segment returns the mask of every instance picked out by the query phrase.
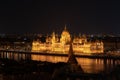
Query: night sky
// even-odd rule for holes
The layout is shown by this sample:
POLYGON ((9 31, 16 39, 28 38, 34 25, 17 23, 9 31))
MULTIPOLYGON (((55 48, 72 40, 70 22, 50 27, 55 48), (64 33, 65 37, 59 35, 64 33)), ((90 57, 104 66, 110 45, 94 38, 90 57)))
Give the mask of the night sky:
POLYGON ((83 33, 88 34, 102 34, 100 33, 107 34, 120 34, 120 2, 114 1, 116 0, 110 1, 111 0, 107 1, 103 0, 104 1, 98 0, 93 0, 95 1, 87 0, 79 0, 75 2, 75 0, 71 1, 66 1, 50 0, 46 1, 44 0, 44 2, 40 0, 37 1, 33 0, 7 0, 9 1, 0 2, 0 33, 40 33, 44 34, 51 33, 54 31, 57 33, 61 33, 61 32, 64 28, 65 25, 67 25, 68 30, 73 34, 83 33))

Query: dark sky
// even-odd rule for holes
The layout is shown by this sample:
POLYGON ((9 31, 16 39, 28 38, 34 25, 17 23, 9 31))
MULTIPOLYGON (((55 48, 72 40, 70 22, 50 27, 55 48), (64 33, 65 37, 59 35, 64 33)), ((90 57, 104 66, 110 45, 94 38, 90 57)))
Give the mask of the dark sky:
POLYGON ((66 24, 69 31, 72 33, 76 34, 81 33, 94 34, 99 33, 116 34, 120 33, 120 2, 116 2, 115 0, 109 1, 111 0, 107 1, 103 0, 104 1, 98 0, 93 0, 95 1, 87 0, 78 0, 76 3, 75 0, 71 1, 66 1, 50 0, 46 1, 44 0, 44 2, 41 0, 36 1, 34 0, 7 0, 9 1, 0 2, 0 33, 45 33, 43 34, 52 33, 54 30, 56 33, 60 33, 63 29, 65 25, 66 24))

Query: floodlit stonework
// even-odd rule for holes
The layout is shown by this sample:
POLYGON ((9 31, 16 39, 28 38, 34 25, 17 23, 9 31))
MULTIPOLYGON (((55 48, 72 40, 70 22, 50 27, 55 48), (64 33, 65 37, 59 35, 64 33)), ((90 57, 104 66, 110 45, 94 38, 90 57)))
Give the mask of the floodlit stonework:
POLYGON ((40 41, 33 41, 32 46, 32 51, 35 52, 41 52, 56 53, 60 53, 67 54, 69 50, 69 46, 70 46, 69 44, 71 40, 71 38, 72 40, 73 42, 72 41, 73 50, 75 54, 84 53, 103 53, 104 49, 103 44, 104 43, 100 41, 90 42, 92 41, 87 41, 87 37, 85 35, 77 37, 74 37, 73 40, 71 37, 71 36, 67 29, 66 30, 66 26, 61 34, 61 35, 60 39, 57 34, 56 36, 55 32, 52 33, 52 36, 46 38, 46 42, 44 43, 43 43, 40 41))

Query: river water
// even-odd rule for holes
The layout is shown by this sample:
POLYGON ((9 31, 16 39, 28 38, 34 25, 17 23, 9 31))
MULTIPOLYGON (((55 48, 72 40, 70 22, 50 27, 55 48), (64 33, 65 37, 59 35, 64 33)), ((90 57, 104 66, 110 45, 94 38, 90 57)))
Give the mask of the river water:
MULTIPOLYGON (((120 64, 120 61, 119 60, 113 61, 115 60, 105 59, 98 59, 86 58, 76 57, 76 58, 78 62, 78 66, 79 64, 82 68, 84 72, 89 73, 97 73, 105 71, 109 71, 111 69, 115 66, 119 64, 120 64)), ((68 58, 69 57, 59 56, 52 56, 38 55, 32 55, 31 58, 33 60, 42 61, 46 61, 55 63, 60 62, 67 62, 68 58)))
MULTIPOLYGON (((78 65, 80 65, 82 69, 85 73, 97 73, 104 72, 108 72, 117 65, 120 64, 120 60, 105 59, 100 59, 86 58, 76 57, 77 62, 78 60, 78 65)), ((31 54, 31 60, 41 61, 45 61, 54 63, 61 62, 66 62, 68 61, 68 57, 66 56, 57 56, 53 55, 55 56, 49 55, 39 55, 31 54)), ((19 60, 21 58, 24 60, 25 60, 26 55, 24 54, 14 53, 16 54, 10 53, 7 54, 7 52, 4 56, 6 55, 7 58, 12 59, 13 59, 13 56, 15 60, 19 60), (19 54, 19 56, 17 55, 19 54), (19 57, 19 59, 17 58, 19 57)), ((5 75, 3 79, 3 76, 3 74, 0 74, 0 80, 8 80, 8 79, 7 77, 5 75), (5 78, 7 78, 7 79, 4 79, 5 78)), ((15 77, 15 75, 12 76, 10 75, 11 78, 15 77)), ((11 80, 16 80, 17 76, 15 79, 10 79, 11 80)), ((3 56, 3 54, 0 55, 3 56)))
MULTIPOLYGON (((77 60, 79 65, 81 66, 84 72, 89 73, 97 73, 105 71, 109 71, 111 69, 115 66, 119 64, 120 64, 120 60, 115 60, 115 61, 111 59, 112 60, 108 59, 100 59, 86 58, 76 57, 77 60)), ((63 62, 67 62, 68 58, 67 56, 57 56, 53 55, 55 56, 49 55, 39 55, 31 54, 31 60, 41 61, 54 62, 52 63, 63 62)), ((18 54, 19 54, 19 58, 22 57, 20 58, 25 59, 25 54, 21 54, 21 56, 19 53, 14 53, 16 54, 10 53, 8 53, 7 56, 7 58, 12 59, 13 57, 10 56, 13 55, 14 55, 14 58, 16 60, 18 60, 18 54)))

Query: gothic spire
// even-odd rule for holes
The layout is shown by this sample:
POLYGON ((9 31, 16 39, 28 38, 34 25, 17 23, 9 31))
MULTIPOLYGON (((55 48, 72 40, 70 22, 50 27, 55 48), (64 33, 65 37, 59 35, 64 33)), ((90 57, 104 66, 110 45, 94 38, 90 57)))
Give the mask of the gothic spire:
POLYGON ((65 32, 67 30, 66 23, 64 28, 65 32))

